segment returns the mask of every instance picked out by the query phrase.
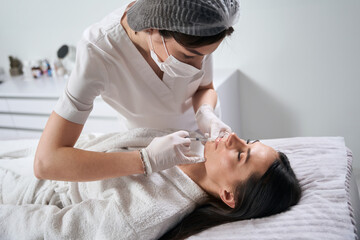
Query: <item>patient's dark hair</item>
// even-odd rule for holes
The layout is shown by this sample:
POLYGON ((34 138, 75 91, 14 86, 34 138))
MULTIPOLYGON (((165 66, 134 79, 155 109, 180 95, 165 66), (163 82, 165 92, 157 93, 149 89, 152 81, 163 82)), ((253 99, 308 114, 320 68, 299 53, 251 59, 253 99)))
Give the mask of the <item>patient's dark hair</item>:
POLYGON ((275 160, 263 176, 254 174, 245 181, 240 183, 237 187, 235 193, 237 197, 234 208, 229 207, 219 199, 211 196, 209 201, 197 208, 191 213, 183 219, 180 223, 163 235, 160 239, 183 239, 207 229, 222 224, 247 219, 264 217, 279 213, 288 209, 292 206, 298 203, 301 196, 301 189, 298 181, 291 167, 287 157, 284 153, 279 152, 279 158, 275 160))
POLYGON ((165 38, 173 37, 177 43, 178 42, 181 45, 185 47, 192 48, 200 47, 208 45, 215 43, 219 41, 227 36, 230 36, 234 30, 232 26, 216 35, 210 36, 197 36, 189 35, 177 32, 165 30, 159 30, 160 35, 164 37, 165 38))

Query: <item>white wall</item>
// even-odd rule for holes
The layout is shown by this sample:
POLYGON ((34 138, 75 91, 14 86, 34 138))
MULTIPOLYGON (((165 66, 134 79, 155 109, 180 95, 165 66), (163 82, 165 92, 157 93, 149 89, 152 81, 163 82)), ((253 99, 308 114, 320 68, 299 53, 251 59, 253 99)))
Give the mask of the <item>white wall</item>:
POLYGON ((242 113, 240 125, 242 130, 241 135, 245 138, 268 138, 302 136, 343 136, 348 147, 353 150, 354 160, 354 166, 360 174, 360 51, 360 1, 355 0, 243 0, 240 21, 235 27, 234 35, 216 52, 215 59, 216 66, 223 67, 233 67, 239 69, 240 85, 240 98, 239 107, 242 113))
MULTIPOLYGON (((216 67, 238 68, 240 81, 239 104, 242 114, 240 124, 242 130, 240 134, 245 138, 268 138, 302 136, 344 136, 347 146, 354 150, 354 167, 360 170, 360 29, 360 0, 242 0, 241 20, 235 26, 235 33, 221 45, 215 56, 216 67)), ((114 9, 131 1, 125 0, 82 0, 74 1, 14 0, 10 1, 0 0, 0 66, 8 68, 8 55, 14 55, 23 60, 35 60, 39 58, 53 58, 58 48, 63 44, 76 44, 86 26, 98 20, 114 9)))
POLYGON ((22 60, 33 60, 42 59, 46 57, 50 59, 55 58, 57 50, 64 44, 71 44, 75 45, 80 38, 83 31, 86 27, 99 20, 107 14, 115 9, 120 7, 132 1, 128 0, 108 0, 104 1, 98 0, 78 0, 74 1, 70 0, 55 1, 37 0, 0 0, 0 66, 5 68, 7 72, 9 67, 8 55, 13 55, 18 57, 22 60))

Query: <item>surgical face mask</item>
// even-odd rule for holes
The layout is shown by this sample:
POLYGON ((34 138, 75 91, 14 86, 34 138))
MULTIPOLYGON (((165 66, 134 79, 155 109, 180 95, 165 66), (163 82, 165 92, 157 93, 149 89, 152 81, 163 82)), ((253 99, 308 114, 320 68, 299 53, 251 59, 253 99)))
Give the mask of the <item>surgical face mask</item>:
POLYGON ((173 56, 168 53, 165 43, 164 39, 161 35, 163 45, 168 56, 166 60, 163 62, 160 61, 154 50, 152 42, 151 35, 149 35, 151 48, 150 50, 150 54, 152 58, 161 70, 165 73, 171 77, 176 78, 174 77, 182 78, 189 77, 193 77, 199 73, 204 71, 202 69, 198 69, 191 65, 182 62, 178 60, 173 56))

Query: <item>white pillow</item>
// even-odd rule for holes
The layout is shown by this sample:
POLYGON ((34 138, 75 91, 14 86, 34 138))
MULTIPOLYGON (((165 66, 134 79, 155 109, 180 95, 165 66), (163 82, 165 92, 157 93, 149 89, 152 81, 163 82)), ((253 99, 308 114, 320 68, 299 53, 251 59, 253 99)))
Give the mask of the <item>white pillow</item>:
POLYGON ((302 190, 302 197, 299 203, 287 211, 279 214, 264 218, 247 220, 221 225, 207 230, 189 238, 193 240, 198 239, 240 239, 248 240, 269 239, 327 239, 356 239, 355 227, 352 208, 350 203, 349 190, 349 183, 351 174, 352 158, 350 152, 348 157, 343 137, 299 137, 297 138, 291 138, 264 140, 262 142, 275 148, 276 150, 284 152, 288 157, 292 167, 300 182, 302 190))

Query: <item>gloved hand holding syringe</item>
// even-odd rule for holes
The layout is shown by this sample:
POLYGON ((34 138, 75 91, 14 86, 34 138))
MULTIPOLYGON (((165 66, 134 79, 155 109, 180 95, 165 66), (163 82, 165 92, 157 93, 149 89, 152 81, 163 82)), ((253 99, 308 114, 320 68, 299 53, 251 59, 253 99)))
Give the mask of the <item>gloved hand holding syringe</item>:
POLYGON ((141 150, 143 157, 145 169, 147 174, 151 174, 152 172, 156 172, 170 168, 176 165, 185 164, 191 164, 203 162, 206 160, 203 156, 194 155, 191 151, 191 142, 200 142, 204 144, 209 141, 214 141, 215 139, 204 137, 191 137, 187 131, 179 131, 171 134, 160 137, 154 138, 147 147, 141 150))
POLYGON ((190 137, 188 138, 192 141, 199 141, 203 142, 212 141, 210 138, 200 137, 190 137))
POLYGON ((205 140, 201 138, 190 138, 188 131, 178 131, 171 134, 160 137, 154 138, 147 147, 141 150, 143 158, 146 173, 149 174, 170 168, 176 165, 185 164, 192 164, 202 162, 206 161, 203 156, 195 156, 190 154, 190 147, 192 139, 198 139, 197 141, 205 140))

